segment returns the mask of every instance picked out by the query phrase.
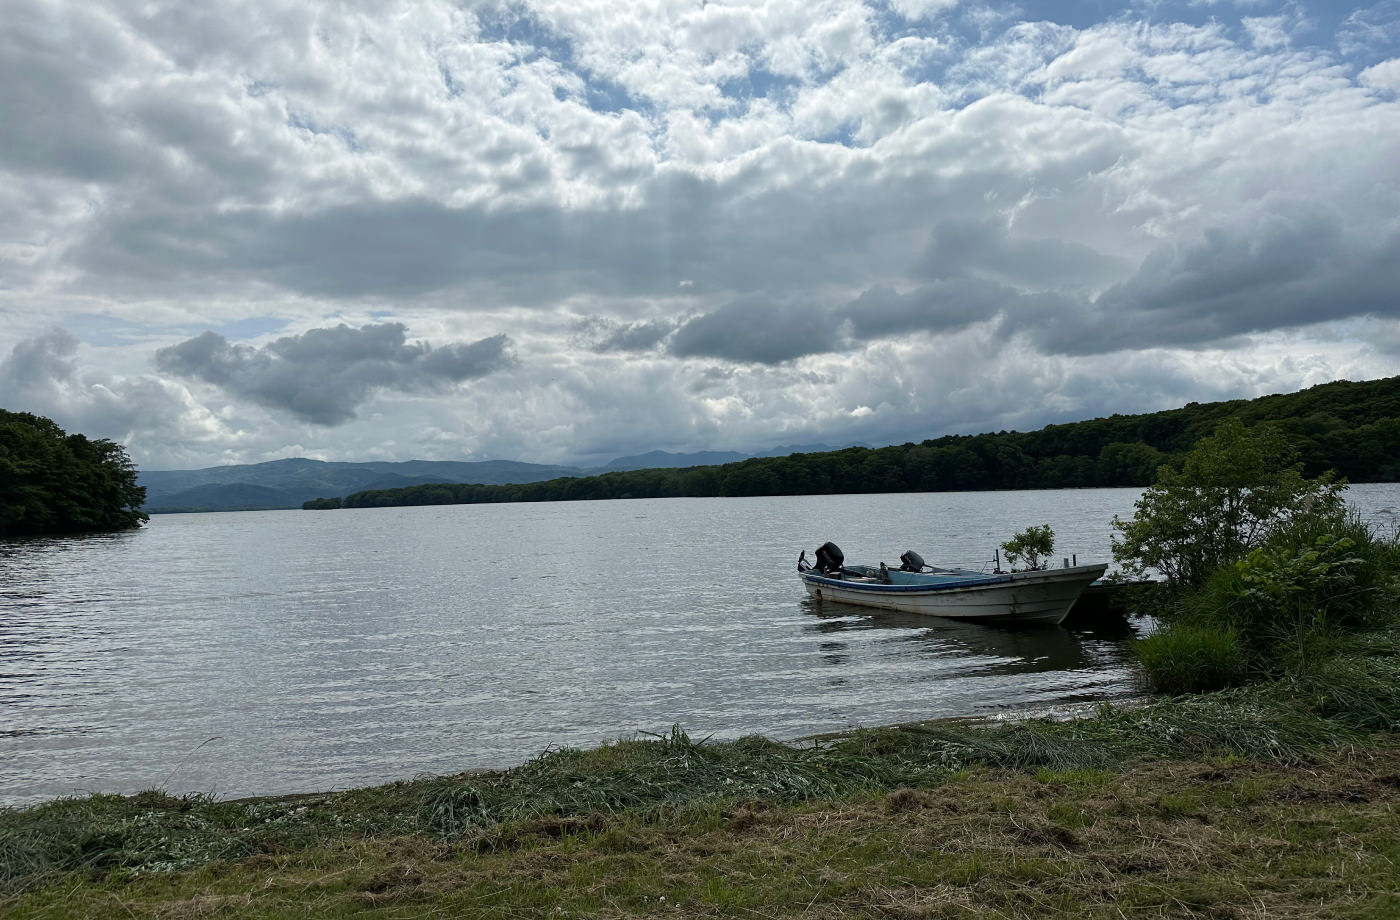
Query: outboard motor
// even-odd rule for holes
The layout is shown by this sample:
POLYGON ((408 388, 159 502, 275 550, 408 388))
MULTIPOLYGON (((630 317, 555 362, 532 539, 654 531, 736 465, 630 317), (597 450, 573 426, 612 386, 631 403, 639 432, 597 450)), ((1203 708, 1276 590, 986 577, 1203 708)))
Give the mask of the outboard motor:
POLYGON ((916 572, 921 572, 925 567, 925 561, 918 553, 912 550, 909 550, 901 555, 901 571, 916 572))
POLYGON ((831 542, 826 542, 816 550, 816 557, 817 567, 823 574, 838 574, 841 570, 844 560, 844 555, 838 546, 831 542))

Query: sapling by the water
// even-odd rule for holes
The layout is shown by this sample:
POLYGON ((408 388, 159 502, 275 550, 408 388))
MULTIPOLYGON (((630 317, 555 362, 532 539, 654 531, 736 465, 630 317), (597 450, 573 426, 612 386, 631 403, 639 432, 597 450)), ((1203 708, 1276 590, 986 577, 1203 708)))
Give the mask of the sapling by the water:
POLYGON ((1000 547, 1013 570, 1017 570, 1019 563, 1024 560, 1026 570, 1034 571, 1048 568, 1049 562, 1054 550, 1055 537, 1050 524, 1034 525, 1015 535, 1000 547))

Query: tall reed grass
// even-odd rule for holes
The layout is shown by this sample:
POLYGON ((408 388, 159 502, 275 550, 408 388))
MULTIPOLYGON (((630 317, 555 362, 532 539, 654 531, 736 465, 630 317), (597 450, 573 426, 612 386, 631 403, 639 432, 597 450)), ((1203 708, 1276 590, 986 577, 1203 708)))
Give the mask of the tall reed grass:
POLYGON ((1152 686, 1160 692, 1173 695, 1209 692, 1244 683, 1248 680, 1249 659, 1234 628, 1179 621, 1138 641, 1135 646, 1136 654, 1152 686))

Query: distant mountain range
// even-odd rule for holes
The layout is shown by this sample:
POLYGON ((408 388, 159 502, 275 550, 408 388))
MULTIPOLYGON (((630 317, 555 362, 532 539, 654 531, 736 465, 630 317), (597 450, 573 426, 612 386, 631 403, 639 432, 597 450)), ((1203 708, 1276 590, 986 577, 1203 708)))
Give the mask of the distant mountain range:
POLYGON ((301 458, 287 459, 247 465, 229 465, 196 470, 140 470, 137 483, 147 489, 145 511, 153 513, 258 510, 300 508, 304 502, 321 497, 341 497, 359 491, 396 488, 433 483, 519 484, 609 471, 718 465, 755 457, 784 456, 791 453, 814 453, 838 449, 825 444, 780 447, 760 454, 710 451, 683 454, 660 451, 615 459, 602 468, 584 468, 509 461, 476 461, 330 462, 301 458))
MULTIPOLYGON (((823 444, 781 446, 761 453, 750 454, 720 451, 706 451, 691 453, 674 453, 658 450, 639 455, 617 458, 606 465, 601 471, 671 468, 683 468, 697 466, 720 465, 757 457, 772 457, 785 456, 795 453, 819 453, 832 451, 852 446, 869 448, 868 444, 854 442, 837 447, 823 444)), ((600 471, 590 469, 589 474, 600 471)))
POLYGON ((140 471, 137 484, 147 487, 145 511, 156 513, 192 511, 225 511, 300 508, 303 502, 320 497, 338 497, 357 491, 446 482, 470 482, 488 484, 515 484, 586 474, 577 468, 506 461, 459 462, 443 461, 371 462, 330 462, 299 458, 248 465, 221 466, 197 470, 140 471))

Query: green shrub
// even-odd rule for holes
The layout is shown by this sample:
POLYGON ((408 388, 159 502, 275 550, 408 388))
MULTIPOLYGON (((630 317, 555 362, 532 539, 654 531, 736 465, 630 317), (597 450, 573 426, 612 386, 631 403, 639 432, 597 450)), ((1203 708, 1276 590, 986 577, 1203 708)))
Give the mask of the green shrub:
POLYGON ((1209 692, 1244 683, 1248 676, 1248 656, 1233 629, 1180 621, 1134 643, 1134 649, 1153 688, 1160 692, 1174 695, 1209 692))
POLYGON ((1187 455, 1180 470, 1164 467, 1137 503, 1132 521, 1115 520, 1114 555, 1128 575, 1161 574, 1167 581, 1152 613, 1170 628, 1143 643, 1139 653, 1154 686, 1169 692, 1208 689, 1255 677, 1300 676, 1335 656, 1348 637, 1396 617, 1400 551, 1395 538, 1380 538, 1342 503, 1343 483, 1326 474, 1313 480, 1303 477, 1295 450, 1281 431, 1264 424, 1250 429, 1237 419, 1227 419, 1187 455), (1185 673, 1194 666, 1204 669, 1198 677, 1185 673))
POLYGON ((1400 549, 1394 537, 1382 537, 1353 510, 1330 515, 1318 513, 1298 515, 1290 524, 1273 535, 1272 544, 1290 547, 1299 552, 1329 540, 1341 539, 1347 541, 1344 552, 1356 561, 1335 574, 1315 600, 1325 605, 1331 623, 1350 631, 1374 626, 1393 617, 1397 595, 1396 579, 1400 574, 1400 549))
POLYGON ((1296 450, 1281 431, 1267 424, 1248 428, 1237 418, 1224 419, 1211 436, 1201 439, 1186 457, 1180 470, 1162 466, 1153 485, 1136 501, 1133 520, 1114 519, 1113 555, 1127 573, 1137 575, 1158 572, 1174 585, 1193 589, 1201 586, 1218 569, 1229 566, 1255 548, 1262 546, 1275 531, 1289 526, 1297 515, 1335 515, 1342 509, 1341 493, 1346 485, 1327 473, 1315 479, 1304 478, 1296 450))
POLYGON ((1355 514, 1329 509, 1295 515, 1287 524, 1275 530, 1263 544, 1229 566, 1216 570, 1199 593, 1187 597, 1181 608, 1187 620, 1201 626, 1233 630, 1258 672, 1267 676, 1300 672, 1331 655, 1341 638, 1393 616, 1397 552, 1393 541, 1379 539, 1355 514))
POLYGON ((1001 546, 1007 560, 1015 571, 1023 560, 1027 570, 1035 571, 1047 568, 1054 549, 1055 537, 1050 524, 1032 525, 1001 546))

